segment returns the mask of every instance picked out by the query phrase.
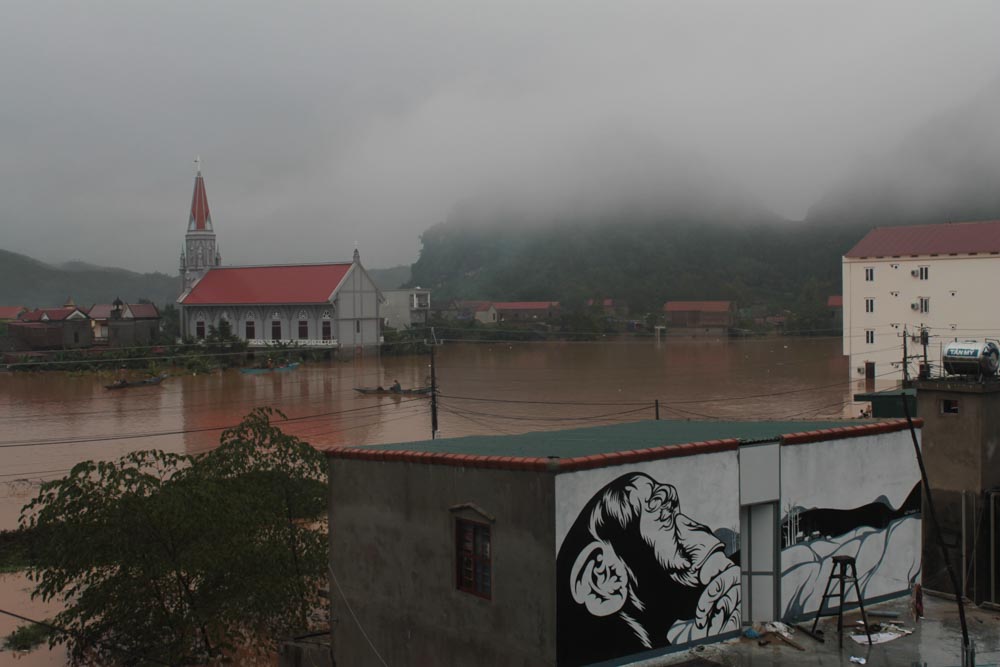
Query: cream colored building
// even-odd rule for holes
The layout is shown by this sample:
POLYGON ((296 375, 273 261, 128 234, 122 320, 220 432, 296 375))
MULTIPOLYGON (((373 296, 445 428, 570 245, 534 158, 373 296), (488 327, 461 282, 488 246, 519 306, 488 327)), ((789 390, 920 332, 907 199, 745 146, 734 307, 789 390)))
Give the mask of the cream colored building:
MULTIPOLYGON (((933 376, 941 373, 941 352, 945 344, 953 340, 997 338, 1000 334, 1000 308, 992 292, 1000 281, 1000 221, 988 221, 877 228, 872 230, 843 257, 843 350, 850 360, 850 372, 853 379, 873 377, 879 380, 898 380, 903 378, 903 331, 907 333, 908 356, 923 355, 919 332, 924 328, 928 333, 927 355, 933 376)), ((916 378, 922 358, 911 358, 908 363, 909 376, 916 378)))

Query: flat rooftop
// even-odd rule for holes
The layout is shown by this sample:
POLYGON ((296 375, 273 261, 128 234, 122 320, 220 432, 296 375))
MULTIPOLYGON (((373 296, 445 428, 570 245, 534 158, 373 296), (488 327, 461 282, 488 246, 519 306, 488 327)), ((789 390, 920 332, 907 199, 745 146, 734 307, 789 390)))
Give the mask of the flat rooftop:
POLYGON ((329 457, 392 461, 401 461, 525 469, 574 469, 734 449, 741 444, 763 441, 778 441, 785 445, 864 436, 907 428, 905 420, 856 420, 787 421, 712 421, 656 420, 553 431, 532 432, 518 435, 476 436, 357 447, 335 448, 326 451, 329 457))

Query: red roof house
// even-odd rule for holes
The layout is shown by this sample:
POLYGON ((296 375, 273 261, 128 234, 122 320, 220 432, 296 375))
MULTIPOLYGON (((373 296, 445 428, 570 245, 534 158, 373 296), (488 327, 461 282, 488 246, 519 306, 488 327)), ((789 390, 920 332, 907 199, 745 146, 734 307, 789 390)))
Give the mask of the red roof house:
POLYGON ((832 295, 828 297, 827 304, 827 308, 843 308, 843 299, 842 295, 832 295))
POLYGON ((27 311, 27 308, 23 306, 0 306, 0 321, 7 321, 16 320, 21 313, 27 311))
POLYGON ((541 320, 550 319, 558 314, 560 304, 556 301, 524 301, 520 302, 492 302, 500 318, 505 321, 518 320, 541 320))
POLYGON ((666 323, 669 328, 692 329, 712 329, 727 328, 733 326, 735 319, 735 311, 733 303, 729 301, 667 301, 662 308, 666 315, 666 323))

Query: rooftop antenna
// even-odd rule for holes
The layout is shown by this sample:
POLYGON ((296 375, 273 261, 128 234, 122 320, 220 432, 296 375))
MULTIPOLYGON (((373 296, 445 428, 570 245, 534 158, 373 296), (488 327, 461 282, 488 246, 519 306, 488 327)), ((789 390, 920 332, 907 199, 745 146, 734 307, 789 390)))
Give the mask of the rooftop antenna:
POLYGON ((197 174, 200 175, 201 169, 200 171, 201 162, 200 155, 195 157, 194 163, 196 166, 197 174))

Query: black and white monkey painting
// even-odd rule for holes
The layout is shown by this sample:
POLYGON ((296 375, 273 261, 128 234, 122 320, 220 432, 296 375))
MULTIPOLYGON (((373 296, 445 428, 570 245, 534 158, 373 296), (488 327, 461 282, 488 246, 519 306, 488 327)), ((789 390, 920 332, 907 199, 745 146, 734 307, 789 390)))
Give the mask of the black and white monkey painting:
POLYGON ((740 629, 740 567, 725 555, 723 543, 705 526, 683 514, 676 487, 658 482, 644 473, 630 473, 611 481, 589 500, 567 533, 557 555, 557 656, 559 665, 580 665, 686 642, 740 629))

